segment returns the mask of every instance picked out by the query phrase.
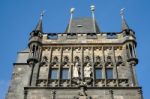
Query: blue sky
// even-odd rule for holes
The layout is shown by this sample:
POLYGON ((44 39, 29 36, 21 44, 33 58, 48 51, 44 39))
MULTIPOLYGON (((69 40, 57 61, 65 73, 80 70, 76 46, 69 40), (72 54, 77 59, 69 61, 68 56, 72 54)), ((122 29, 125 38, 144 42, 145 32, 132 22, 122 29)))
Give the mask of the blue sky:
POLYGON ((149 71, 150 69, 149 63, 150 39, 150 32, 149 34, 150 26, 150 5, 149 7, 150 1, 148 0, 0 0, 0 38, 1 47, 0 52, 0 67, 1 65, 0 74, 0 99, 4 99, 4 97, 8 87, 13 67, 12 63, 14 63, 16 59, 17 52, 22 50, 26 48, 30 32, 34 29, 38 21, 41 10, 46 10, 46 12, 43 21, 44 32, 64 32, 67 25, 69 21, 70 13, 69 15, 69 10, 72 6, 76 8, 74 17, 78 17, 91 16, 89 8, 90 5, 93 4, 96 6, 96 10, 95 14, 98 25, 99 24, 101 31, 108 32, 116 32, 121 31, 121 23, 120 12, 119 12, 121 8, 127 8, 125 13, 127 21, 129 25, 136 33, 137 40, 138 44, 137 49, 139 59, 139 63, 136 67, 139 83, 143 88, 143 92, 145 99, 149 99, 150 95, 149 93, 150 85, 149 71))

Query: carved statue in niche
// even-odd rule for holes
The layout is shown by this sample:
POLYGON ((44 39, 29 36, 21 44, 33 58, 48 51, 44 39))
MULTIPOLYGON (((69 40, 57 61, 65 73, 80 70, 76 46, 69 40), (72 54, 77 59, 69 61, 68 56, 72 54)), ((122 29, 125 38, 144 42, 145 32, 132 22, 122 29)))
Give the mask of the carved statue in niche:
POLYGON ((78 56, 75 57, 75 62, 79 62, 80 60, 78 56))
POLYGON ((100 56, 96 56, 96 58, 95 62, 100 63, 101 61, 101 57, 100 56))
POLYGON ((107 56, 107 62, 111 62, 112 60, 111 61, 111 56, 107 56))
POLYGON ((48 63, 48 60, 47 56, 43 56, 41 63, 41 65, 44 65, 48 63))
POLYGON ((65 56, 64 59, 64 64, 66 64, 70 61, 69 60, 68 56, 65 56))
POLYGON ((79 68, 80 70, 79 66, 80 66, 78 62, 77 61, 73 67, 73 76, 74 78, 78 78, 79 76, 79 70, 80 72, 79 68))
POLYGON ((106 63, 106 65, 110 66, 114 65, 112 64, 112 60, 111 56, 107 56, 106 63))
POLYGON ((85 57, 85 62, 90 62, 90 57, 88 56, 85 57))
POLYGON ((118 56, 118 62, 122 62, 123 60, 121 56, 118 56))
POLYGON ((82 96, 87 96, 86 91, 85 93, 85 89, 86 88, 82 87, 80 89, 79 95, 82 96))
POLYGON ((54 56, 53 60, 53 64, 56 64, 58 61, 58 57, 56 56, 54 56))
POLYGON ((90 63, 86 63, 88 64, 84 67, 84 77, 90 78, 92 73, 92 68, 90 63))
POLYGON ((119 66, 120 65, 124 65, 123 60, 121 56, 118 56, 117 59, 117 65, 119 66))

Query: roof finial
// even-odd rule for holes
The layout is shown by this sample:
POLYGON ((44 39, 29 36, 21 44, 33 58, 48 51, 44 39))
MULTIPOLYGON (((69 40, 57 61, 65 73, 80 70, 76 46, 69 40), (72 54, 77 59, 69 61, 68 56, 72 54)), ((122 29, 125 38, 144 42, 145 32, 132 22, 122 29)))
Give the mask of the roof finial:
POLYGON ((123 20, 124 18, 124 12, 125 8, 122 8, 120 11, 120 13, 123 20))
POLYGON ((90 9, 92 13, 93 25, 94 31, 96 34, 96 30, 95 19, 95 14, 94 16, 95 7, 96 6, 92 5, 91 4, 90 9))
POLYGON ((120 11, 121 16, 122 20, 122 30, 126 30, 130 28, 129 27, 126 21, 124 16, 124 12, 125 8, 122 8, 120 11))
POLYGON ((74 14, 75 8, 71 8, 70 11, 71 15, 73 12, 74 14))
POLYGON ((75 8, 71 8, 70 11, 71 14, 70 19, 68 30, 67 33, 68 31, 68 33, 72 31, 70 31, 71 29, 71 25, 73 17, 73 14, 75 10, 75 8))
POLYGON ((43 10, 40 15, 40 19, 42 20, 45 13, 45 11, 43 10))
POLYGON ((35 29, 37 31, 42 31, 43 30, 42 25, 42 21, 45 11, 42 11, 40 15, 40 19, 35 29))
POLYGON ((91 7, 91 11, 95 11, 95 6, 93 5, 89 6, 91 7))

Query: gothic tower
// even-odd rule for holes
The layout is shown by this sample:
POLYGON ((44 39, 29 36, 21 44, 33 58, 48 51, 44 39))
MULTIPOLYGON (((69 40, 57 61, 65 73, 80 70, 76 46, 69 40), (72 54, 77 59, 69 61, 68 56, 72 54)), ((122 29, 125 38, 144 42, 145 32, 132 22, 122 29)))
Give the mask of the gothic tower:
POLYGON ((78 18, 73 18, 74 8, 71 9, 71 16, 70 21, 64 33, 44 33, 42 27, 42 20, 43 14, 42 12, 41 17, 35 29, 31 32, 28 44, 28 48, 18 53, 18 57, 16 63, 14 63, 14 69, 12 74, 12 78, 9 90, 6 96, 6 99, 143 99, 141 87, 138 84, 135 67, 138 63, 136 52, 136 48, 137 44, 136 40, 135 33, 132 29, 130 29, 124 17, 123 9, 121 10, 122 26, 122 30, 119 32, 102 32, 98 26, 94 16, 95 7, 91 6, 92 17, 78 18))

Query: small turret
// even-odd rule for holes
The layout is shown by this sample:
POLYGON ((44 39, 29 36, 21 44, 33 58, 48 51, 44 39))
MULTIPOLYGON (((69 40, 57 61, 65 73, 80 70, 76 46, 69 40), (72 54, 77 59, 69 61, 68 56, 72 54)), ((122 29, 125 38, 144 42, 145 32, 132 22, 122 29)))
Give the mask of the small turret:
POLYGON ((131 29, 130 29, 129 25, 128 25, 126 20, 125 17, 124 12, 125 8, 122 8, 120 11, 122 22, 122 31, 124 32, 124 36, 129 35, 130 35, 134 36, 135 32, 131 29))
POLYGON ((40 16, 40 19, 36 27, 30 34, 30 36, 28 46, 30 50, 30 54, 28 59, 27 62, 28 63, 32 62, 33 63, 37 63, 38 62, 40 58, 41 46, 42 36, 43 30, 42 25, 42 21, 44 13, 43 11, 40 16))
POLYGON ((125 8, 122 8, 120 14, 121 14, 122 22, 122 30, 129 30, 129 27, 126 21, 124 16, 124 12, 125 8))

